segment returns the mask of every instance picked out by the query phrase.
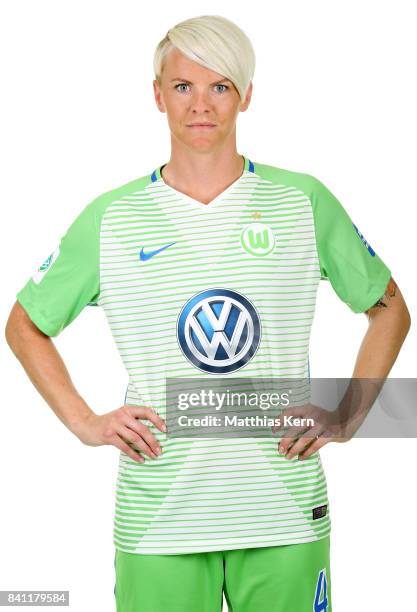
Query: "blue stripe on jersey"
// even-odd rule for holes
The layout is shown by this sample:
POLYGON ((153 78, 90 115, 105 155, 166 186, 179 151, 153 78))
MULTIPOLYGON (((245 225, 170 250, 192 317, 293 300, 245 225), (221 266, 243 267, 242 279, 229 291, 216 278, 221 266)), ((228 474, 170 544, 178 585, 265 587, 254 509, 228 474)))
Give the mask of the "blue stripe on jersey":
MULTIPOLYGON (((153 183, 154 182, 157 180, 157 174, 156 176, 157 170, 154 170, 151 175, 151 179, 153 183)), ((254 171, 254 165, 252 161, 248 160, 249 164, 248 170, 253 173, 254 171)))

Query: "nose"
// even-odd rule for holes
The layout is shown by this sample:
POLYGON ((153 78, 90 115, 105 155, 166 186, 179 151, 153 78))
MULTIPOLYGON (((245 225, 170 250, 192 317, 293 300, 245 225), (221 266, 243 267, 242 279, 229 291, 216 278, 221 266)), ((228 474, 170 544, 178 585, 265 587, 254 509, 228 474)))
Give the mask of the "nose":
POLYGON ((197 113, 203 113, 206 111, 211 109, 212 103, 209 92, 205 89, 201 89, 199 90, 195 88, 191 97, 191 110, 197 113))

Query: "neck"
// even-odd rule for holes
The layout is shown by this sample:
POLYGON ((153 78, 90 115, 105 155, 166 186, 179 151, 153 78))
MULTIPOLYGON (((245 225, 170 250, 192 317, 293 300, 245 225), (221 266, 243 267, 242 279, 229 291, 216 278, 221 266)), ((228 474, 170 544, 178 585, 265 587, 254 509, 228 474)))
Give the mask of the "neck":
POLYGON ((244 168, 244 157, 237 153, 236 149, 225 149, 207 152, 196 153, 187 149, 178 150, 172 149, 170 160, 163 168, 161 173, 164 181, 173 188, 191 195, 197 199, 210 201, 216 194, 238 179, 242 175, 244 168))

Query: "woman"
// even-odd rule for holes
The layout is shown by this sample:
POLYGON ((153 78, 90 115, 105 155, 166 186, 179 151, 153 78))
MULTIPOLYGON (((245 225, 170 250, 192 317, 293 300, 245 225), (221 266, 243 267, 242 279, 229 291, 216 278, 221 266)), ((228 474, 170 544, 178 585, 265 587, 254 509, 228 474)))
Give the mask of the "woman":
MULTIPOLYGON (((330 440, 347 441, 353 432, 329 436, 316 408, 317 423, 300 434, 291 428, 279 441, 271 435, 253 436, 250 426, 237 436, 224 426, 218 436, 197 427, 195 436, 178 435, 180 420, 172 398, 189 397, 190 382, 212 386, 221 381, 240 391, 248 380, 309 378, 308 347, 318 282, 328 278, 338 295, 355 312, 366 312, 370 322, 352 377, 386 377, 409 329, 408 310, 386 264, 373 252, 334 195, 316 177, 263 164, 236 152, 236 119, 250 105, 255 59, 249 39, 235 24, 220 16, 200 16, 178 24, 168 32, 155 51, 154 95, 159 111, 166 113, 171 135, 170 161, 89 203, 72 224, 58 246, 18 294, 6 331, 9 344, 46 400, 69 429, 88 445, 112 444, 120 449, 114 529, 117 611, 221 612, 223 592, 232 611, 331 611, 330 552, 330 523, 326 483, 318 450, 330 440), (88 305, 101 305, 130 378, 124 405, 105 415, 96 414, 76 392, 50 338, 61 332, 88 305), (383 327, 385 341, 371 361, 383 327)), ((306 385, 297 387, 293 405, 306 407, 306 385)))

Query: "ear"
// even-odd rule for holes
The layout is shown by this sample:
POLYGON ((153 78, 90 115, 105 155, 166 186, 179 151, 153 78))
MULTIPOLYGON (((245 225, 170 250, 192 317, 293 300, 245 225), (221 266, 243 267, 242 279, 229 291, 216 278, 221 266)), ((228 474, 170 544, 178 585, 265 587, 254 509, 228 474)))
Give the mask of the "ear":
POLYGON ((160 112, 164 113, 166 112, 165 105, 164 105, 162 92, 159 84, 157 80, 155 78, 153 81, 153 86, 155 101, 157 106, 160 111, 160 112))
POLYGON ((241 105, 240 110, 241 112, 245 112, 249 106, 252 94, 253 84, 251 80, 247 90, 244 101, 241 105))

